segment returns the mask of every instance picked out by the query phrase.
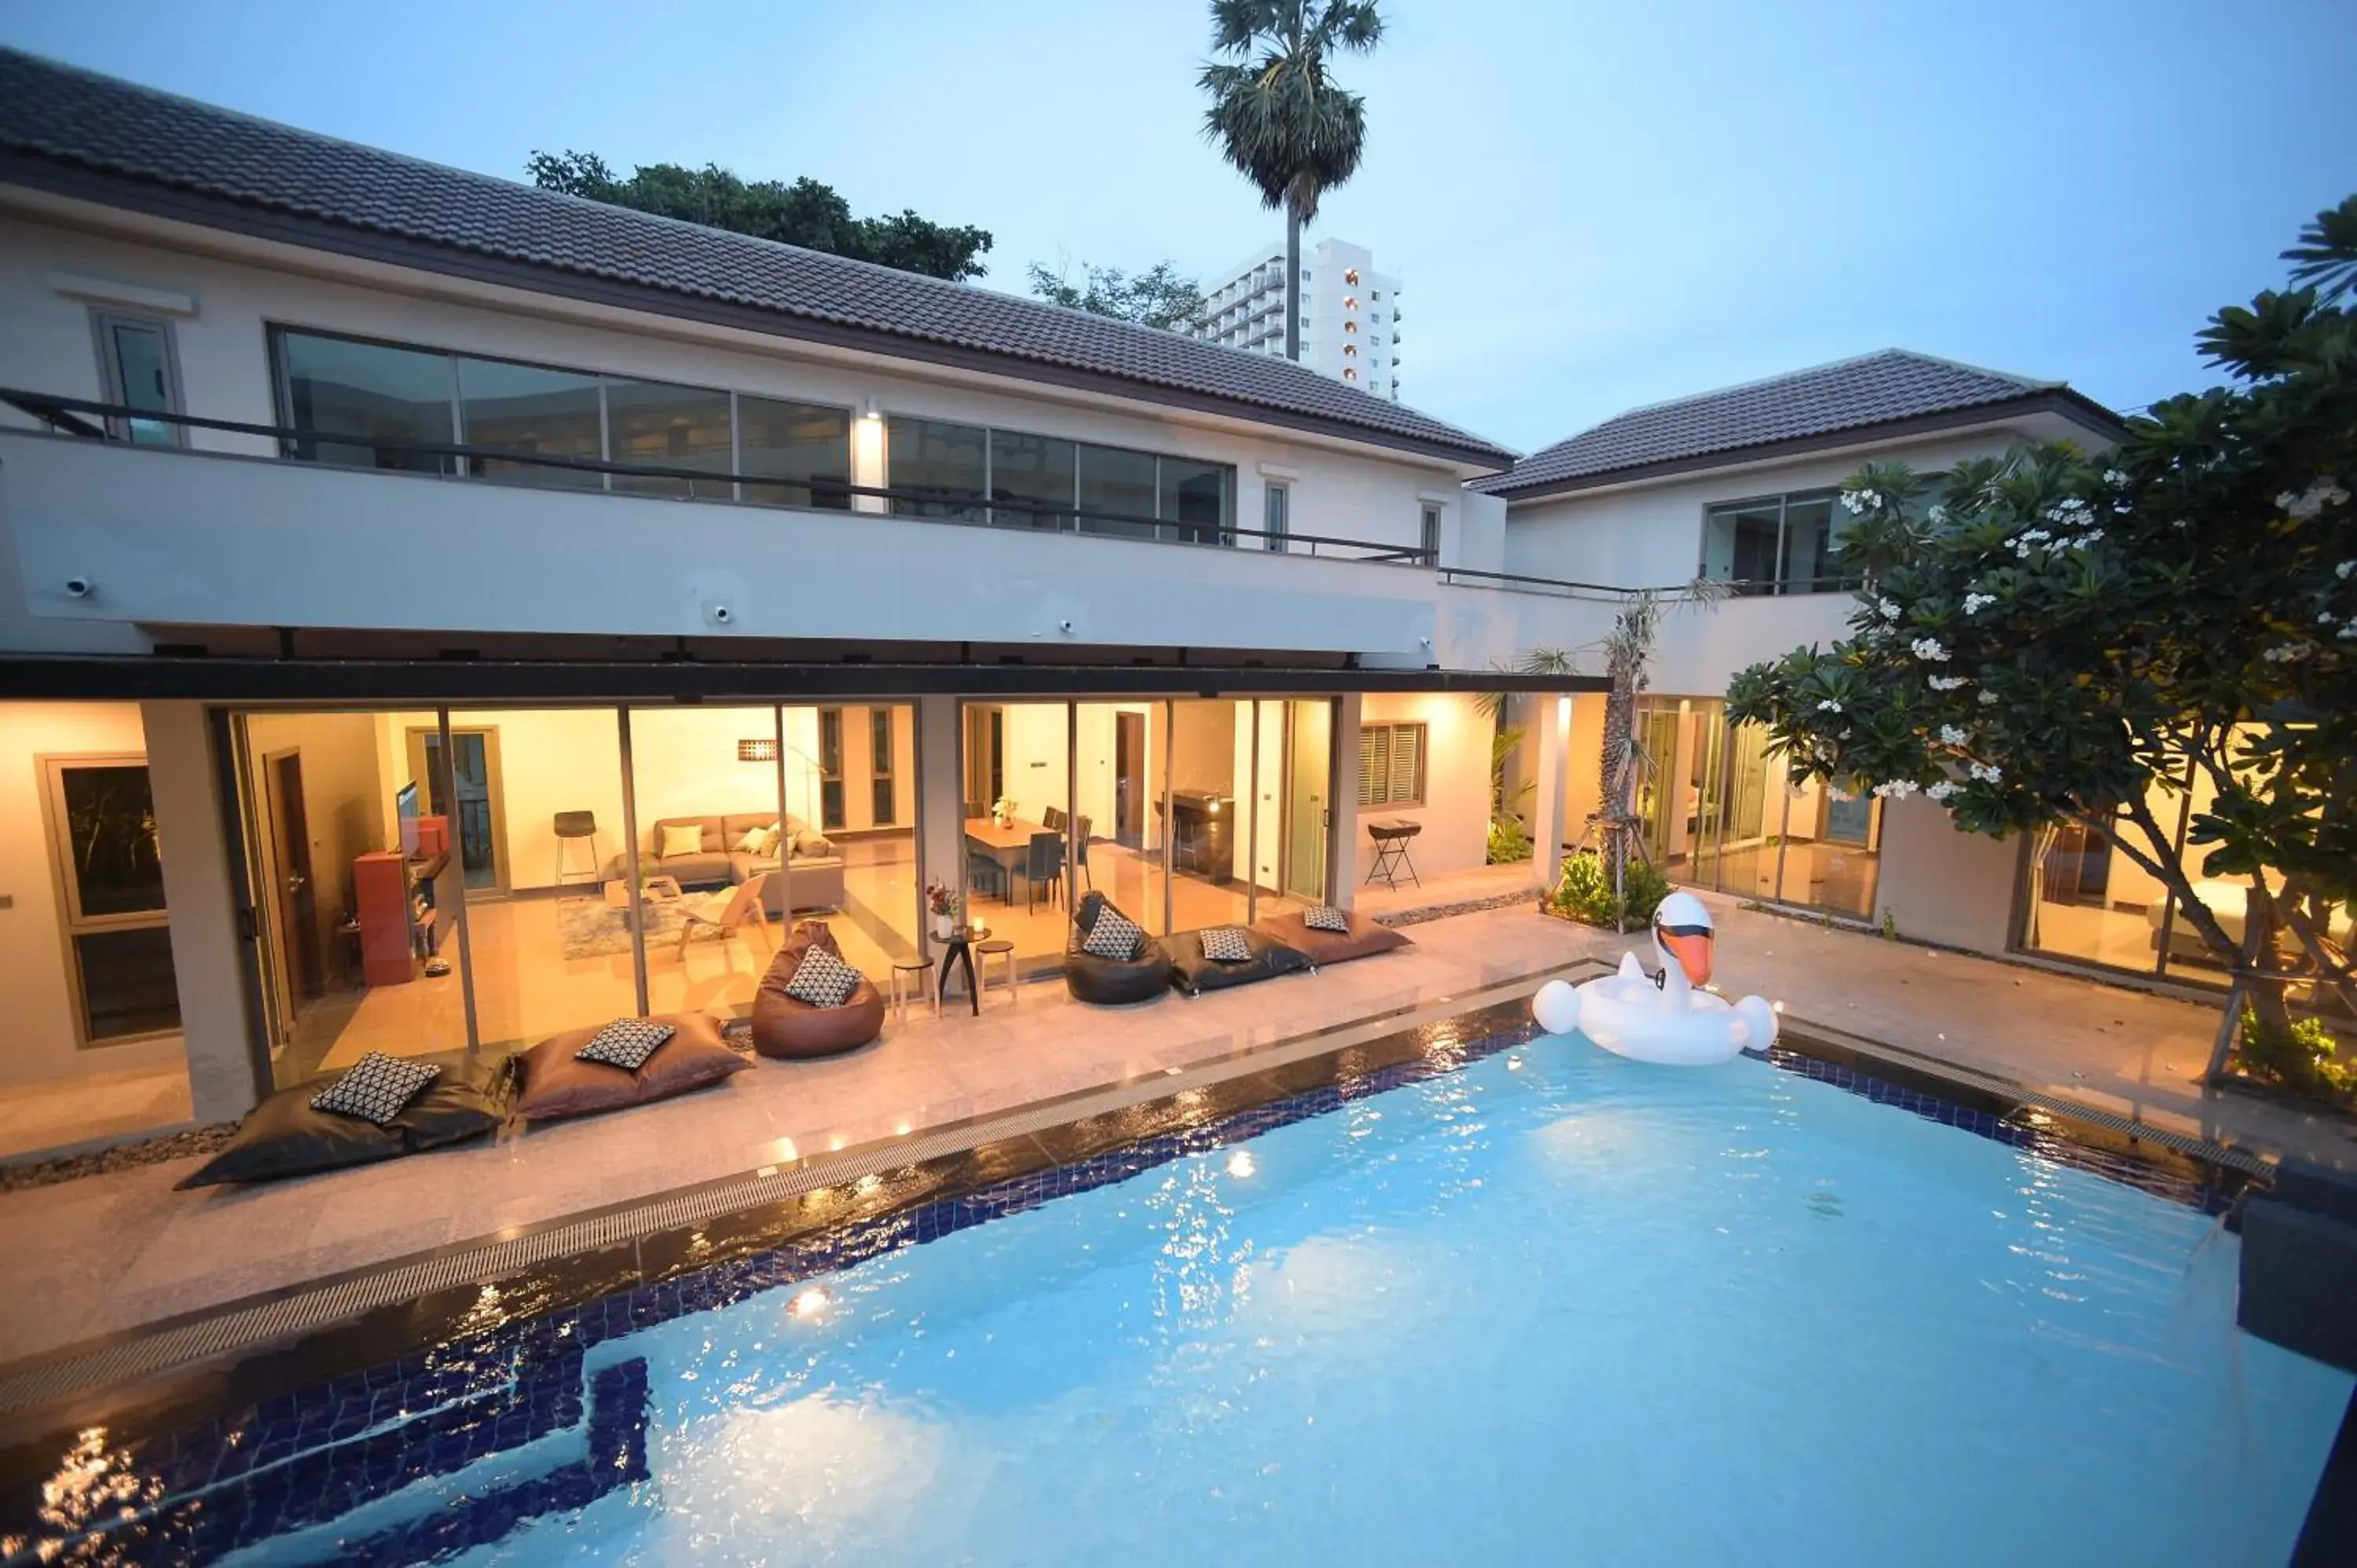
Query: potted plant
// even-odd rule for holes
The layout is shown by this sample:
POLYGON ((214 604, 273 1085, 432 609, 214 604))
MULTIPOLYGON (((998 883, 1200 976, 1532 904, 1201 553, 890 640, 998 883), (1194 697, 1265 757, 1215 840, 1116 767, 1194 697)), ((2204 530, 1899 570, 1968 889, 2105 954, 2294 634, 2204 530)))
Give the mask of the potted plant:
POLYGON ((932 933, 936 940, 946 941, 955 933, 962 908, 962 896, 957 890, 942 882, 928 882, 924 891, 927 908, 931 920, 932 933))
POLYGON ((1008 826, 1016 811, 1016 802, 1010 798, 1002 795, 994 801, 991 813, 996 825, 1003 828, 1008 826))

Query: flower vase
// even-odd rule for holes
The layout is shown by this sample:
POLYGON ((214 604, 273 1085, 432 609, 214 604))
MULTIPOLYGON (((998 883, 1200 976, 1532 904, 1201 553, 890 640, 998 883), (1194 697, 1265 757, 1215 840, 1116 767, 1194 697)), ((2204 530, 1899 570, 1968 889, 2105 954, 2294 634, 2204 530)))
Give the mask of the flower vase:
POLYGON ((935 914, 932 918, 932 932, 936 940, 946 942, 954 936, 955 925, 954 917, 944 914, 935 914))

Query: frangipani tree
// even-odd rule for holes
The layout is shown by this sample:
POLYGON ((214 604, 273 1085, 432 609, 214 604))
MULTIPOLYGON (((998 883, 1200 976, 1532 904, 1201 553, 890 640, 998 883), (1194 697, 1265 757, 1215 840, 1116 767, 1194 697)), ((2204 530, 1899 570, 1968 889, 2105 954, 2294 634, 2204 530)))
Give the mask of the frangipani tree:
MULTIPOLYGON (((1943 803, 1963 829, 1999 836, 2076 822, 2108 834, 2116 849, 2176 895, 2178 912, 2268 1026, 2284 1026, 2288 964, 2350 998, 2351 957, 2335 939, 2330 911, 2357 896, 2357 332, 2348 311, 2308 287, 2221 311, 2199 339, 2233 384, 2158 403, 2100 459, 2057 444, 1964 464, 1931 481, 1895 465, 1867 465, 1845 484, 1844 566, 1867 577, 1847 639, 1741 671, 1728 690, 1729 717, 1765 724, 1792 776, 1893 799, 1920 792, 1943 803), (2193 882, 2247 877, 2238 937, 2193 882), (2173 810, 2157 813, 2150 800, 2188 789, 2201 782, 2182 857, 2173 810)), ((2357 197, 2303 234, 2302 271, 2339 295, 2357 257, 2357 197)))

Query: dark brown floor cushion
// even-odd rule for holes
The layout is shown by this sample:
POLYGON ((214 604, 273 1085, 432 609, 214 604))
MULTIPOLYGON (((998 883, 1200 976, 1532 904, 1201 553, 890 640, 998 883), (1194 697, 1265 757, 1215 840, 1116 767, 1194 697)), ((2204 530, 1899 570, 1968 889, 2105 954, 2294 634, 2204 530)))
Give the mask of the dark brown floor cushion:
POLYGON ((620 1109, 683 1093, 749 1068, 753 1064, 724 1044, 713 1021, 703 1014, 654 1015, 651 1022, 671 1025, 675 1032, 634 1071, 601 1063, 577 1060, 576 1054, 604 1025, 566 1031, 542 1042, 516 1059, 519 1082, 514 1114, 530 1121, 548 1121, 620 1109))
POLYGON ((280 1178, 379 1162, 475 1138, 492 1132, 506 1119, 508 1079, 504 1065, 488 1069, 445 1062, 442 1072, 404 1107, 391 1123, 381 1126, 359 1117, 317 1111, 309 1104, 311 1097, 341 1074, 331 1073, 274 1094, 242 1120, 229 1143, 211 1160, 178 1184, 179 1189, 280 1178))
POLYGON ((1309 962, 1298 950, 1261 931, 1245 928, 1243 933, 1251 956, 1240 961, 1222 961, 1206 957, 1201 948, 1201 931, 1178 932, 1167 940, 1172 966, 1171 985, 1189 996, 1308 970, 1309 962))
POLYGON ((821 922, 802 922, 780 950, 757 991, 751 1019, 751 1034, 756 1051, 766 1058, 798 1059, 832 1056, 857 1048, 880 1036, 887 1007, 872 979, 864 977, 843 1006, 819 1008, 786 993, 805 954, 816 946, 841 957, 833 936, 821 922))
POLYGON ((1353 911, 1349 913, 1350 929, 1346 934, 1308 928, 1299 911, 1264 917, 1254 929, 1302 952, 1313 965, 1321 967, 1412 945, 1408 937, 1353 911))

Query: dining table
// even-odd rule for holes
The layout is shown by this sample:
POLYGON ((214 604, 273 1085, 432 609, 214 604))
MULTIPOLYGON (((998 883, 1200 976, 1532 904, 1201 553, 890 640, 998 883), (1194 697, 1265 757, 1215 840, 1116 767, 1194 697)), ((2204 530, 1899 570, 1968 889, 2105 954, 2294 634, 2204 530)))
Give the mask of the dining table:
POLYGON ((976 851, 994 858, 1002 869, 1002 899, 1011 904, 1014 878, 1026 874, 1029 844, 1034 834, 1054 831, 1021 817, 1010 817, 1003 827, 993 817, 965 818, 964 832, 970 851, 976 851))

